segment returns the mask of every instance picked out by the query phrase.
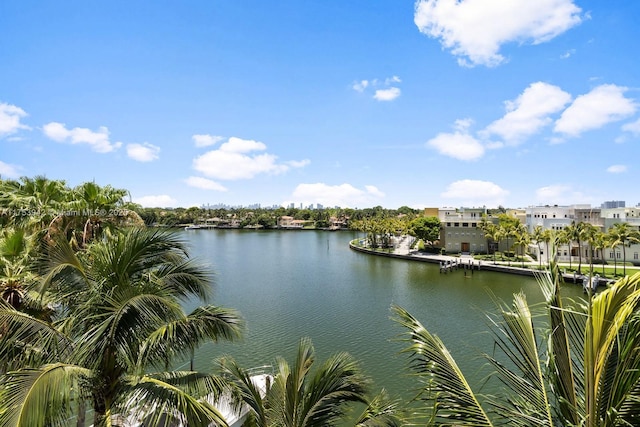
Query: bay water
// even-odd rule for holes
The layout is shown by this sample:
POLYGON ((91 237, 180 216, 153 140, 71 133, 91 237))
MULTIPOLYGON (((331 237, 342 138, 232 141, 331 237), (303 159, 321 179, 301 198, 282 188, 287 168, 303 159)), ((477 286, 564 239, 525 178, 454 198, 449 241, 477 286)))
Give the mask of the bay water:
MULTIPOLYGON (((397 339, 404 329, 390 319, 392 303, 403 307, 420 320, 427 329, 442 339, 474 387, 481 387, 487 372, 480 368, 485 364, 480 355, 494 352, 493 340, 489 331, 486 313, 495 311, 495 298, 511 303, 513 293, 523 291, 531 305, 542 302, 542 295, 534 278, 485 271, 440 273, 438 265, 362 254, 349 249, 349 241, 363 235, 355 232, 222 230, 181 231, 190 248, 192 256, 213 270, 215 283, 214 304, 237 309, 245 320, 246 328, 243 339, 235 343, 220 342, 205 345, 195 353, 195 369, 203 371, 215 370, 214 360, 224 355, 231 355, 247 368, 272 364, 278 355, 293 364, 299 340, 303 337, 312 338, 319 362, 336 352, 346 351, 356 358, 373 381, 375 391, 383 387, 394 397, 409 398, 417 385, 406 368, 407 357, 400 353, 404 346, 397 339)), ((573 296, 582 295, 580 286, 566 285, 562 292, 573 296)))

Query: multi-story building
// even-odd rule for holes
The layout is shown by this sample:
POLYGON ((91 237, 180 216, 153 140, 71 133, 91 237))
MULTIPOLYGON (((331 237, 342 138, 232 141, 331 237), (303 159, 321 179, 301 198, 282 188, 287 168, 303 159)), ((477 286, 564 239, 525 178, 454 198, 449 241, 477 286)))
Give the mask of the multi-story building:
MULTIPOLYGON (((544 206, 540 206, 530 207, 526 209, 525 224, 531 234, 536 226, 541 226, 543 229, 560 230, 571 224, 571 222, 575 220, 575 205, 571 206, 546 205, 544 206)), ((589 205, 579 205, 585 208, 589 205)))
POLYGON ((604 209, 623 208, 624 208, 626 204, 625 201, 606 201, 602 203, 601 208, 604 209))
POLYGON ((438 217, 442 224, 440 243, 447 253, 487 253, 488 249, 488 243, 483 231, 479 228, 479 224, 486 213, 486 208, 442 208, 438 210, 438 217))
MULTIPOLYGON (((527 208, 526 221, 530 233, 536 226, 540 226, 544 229, 562 230, 573 222, 578 223, 582 222, 593 225, 603 232, 607 232, 615 223, 628 222, 634 230, 640 230, 640 207, 628 208, 623 207, 601 208, 593 208, 589 205, 555 206, 541 206, 527 208)), ((594 250, 590 248, 588 242, 581 241, 580 243, 573 241, 557 248, 560 261, 585 262, 592 257, 597 261, 603 261, 608 263, 621 262, 626 254, 626 260, 635 264, 640 264, 640 245, 636 244, 629 246, 623 251, 621 246, 604 250, 594 250)), ((530 249, 535 255, 544 257, 543 250, 532 245, 530 249)), ((603 206, 607 205, 620 204, 625 202, 604 202, 603 206)))

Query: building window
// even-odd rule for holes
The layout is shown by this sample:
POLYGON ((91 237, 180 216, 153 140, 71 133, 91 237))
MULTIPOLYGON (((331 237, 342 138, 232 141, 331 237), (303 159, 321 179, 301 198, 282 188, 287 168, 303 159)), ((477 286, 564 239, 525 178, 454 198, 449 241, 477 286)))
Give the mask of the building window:
POLYGON ((455 228, 456 227, 459 227, 459 223, 455 222, 457 223, 454 223, 455 228))
POLYGON ((464 227, 468 227, 469 225, 469 224, 465 222, 466 223, 462 223, 463 228, 464 227))
POLYGON ((636 252, 635 254, 634 252, 634 260, 638 260, 639 258, 638 256, 640 255, 636 252))
POLYGON ((614 258, 614 253, 612 250, 609 255, 609 258, 614 258))
POLYGON ((616 254, 616 258, 620 259, 621 257, 621 253, 617 252, 616 254))

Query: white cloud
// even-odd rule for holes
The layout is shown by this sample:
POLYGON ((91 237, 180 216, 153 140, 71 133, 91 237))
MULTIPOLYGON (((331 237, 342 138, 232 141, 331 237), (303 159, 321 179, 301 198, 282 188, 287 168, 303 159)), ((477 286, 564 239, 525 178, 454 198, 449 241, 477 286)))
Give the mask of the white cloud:
POLYGON ((574 54, 575 54, 575 49, 571 49, 569 50, 560 56, 561 59, 567 59, 574 54))
POLYGON ((471 205, 479 204, 488 205, 499 205, 504 203, 505 198, 509 195, 508 191, 503 189, 495 183, 487 181, 465 179, 453 182, 447 186, 441 197, 449 199, 456 199, 464 203, 471 205))
POLYGON ((374 98, 379 101, 391 101, 395 99, 400 96, 401 92, 399 88, 391 87, 387 89, 377 89, 374 95, 374 98))
MULTIPOLYGON (((440 154, 462 160, 468 161, 477 159, 483 156, 485 150, 483 146, 477 139, 465 132, 459 132, 452 133, 441 133, 427 142, 427 146, 436 149, 440 154)), ((460 125, 456 121, 456 126, 460 125)))
POLYGON ((633 133, 635 135, 640 135, 640 119, 639 119, 634 122, 628 123, 622 126, 622 130, 633 133))
POLYGON ((577 136, 586 131, 600 128, 609 123, 621 120, 635 113, 637 109, 637 105, 630 99, 624 97, 624 93, 627 88, 609 84, 605 84, 597 87, 587 94, 579 96, 575 100, 562 114, 555 124, 554 131, 570 136, 577 136))
POLYGON ((444 48, 450 50, 458 59, 458 64, 471 66, 478 65, 495 66, 503 62, 504 58, 499 52, 502 45, 512 42, 537 44, 548 41, 581 22, 580 9, 570 0, 450 0, 418 0, 415 4, 414 21, 420 32, 430 37, 438 39, 444 48))
POLYGON ((128 144, 126 147, 127 155, 131 158, 138 161, 143 162, 150 162, 159 158, 160 148, 154 145, 147 143, 139 144, 128 144))
POLYGON ((552 120, 549 116, 562 110, 566 104, 571 101, 571 95, 563 91, 559 87, 540 82, 530 84, 515 101, 506 101, 505 105, 507 113, 502 118, 491 123, 484 131, 488 134, 496 134, 503 138, 507 143, 516 144, 520 142, 525 138, 536 133, 545 126, 550 124, 552 120))
POLYGON ((369 81, 367 80, 362 80, 358 82, 355 82, 352 86, 352 88, 358 92, 363 92, 369 85, 369 81))
POLYGON ((100 153, 105 153, 113 151, 119 148, 122 144, 121 142, 113 143, 109 142, 109 132, 107 128, 102 125, 96 133, 87 128, 79 128, 67 129, 64 123, 52 122, 47 124, 43 127, 43 131, 46 136, 51 139, 58 142, 69 142, 72 144, 89 144, 93 150, 100 153))
POLYGON ((132 199, 133 202, 139 204, 144 207, 175 207, 178 201, 168 195, 151 195, 132 199))
POLYGON ((316 183, 314 184, 299 184, 294 191, 292 195, 292 202, 306 205, 319 203, 326 206, 355 207, 372 206, 380 204, 380 200, 386 195, 376 187, 369 185, 365 186, 364 191, 346 183, 341 185, 330 185, 323 183, 316 183))
POLYGON ((20 170, 23 169, 19 166, 6 163, 0 161, 0 176, 11 178, 17 178, 21 175, 20 170))
POLYGON ((29 127, 21 123, 21 119, 27 116, 27 112, 16 106, 4 103, 0 103, 0 137, 2 137, 16 133, 19 129, 30 129, 29 127))
POLYGON ((214 145, 225 138, 221 136, 215 136, 207 134, 197 134, 192 136, 192 138, 196 147, 204 147, 214 145))
POLYGON ((592 203, 592 200, 582 192, 574 190, 572 186, 564 184, 554 184, 548 186, 542 187, 536 190, 536 199, 538 203, 546 205, 547 204, 552 205, 550 204, 566 205, 578 203, 592 203))
POLYGON ((628 169, 626 165, 613 165, 607 168, 607 172, 611 173, 615 173, 615 174, 619 173, 623 173, 627 171, 627 169, 628 169))
POLYGON ((265 151, 267 147, 264 143, 251 140, 245 140, 232 136, 228 141, 221 145, 219 149, 210 151, 195 158, 193 162, 193 168, 208 177, 226 180, 250 179, 259 174, 263 173, 278 174, 286 172, 291 168, 302 167, 308 164, 309 160, 291 161, 284 163, 278 163, 277 156, 268 153, 258 154, 253 152, 265 151))
POLYGON ((290 161, 286 162, 286 164, 294 168, 301 168, 310 164, 310 160, 306 159, 299 161, 290 161))
POLYGON ((200 177, 191 176, 185 180, 186 184, 192 187, 207 190, 211 190, 223 192, 229 191, 225 187, 215 181, 200 177))
POLYGON ((353 83, 352 88, 356 91, 361 93, 370 87, 374 92, 373 98, 379 101, 391 101, 397 98, 401 95, 401 90, 397 87, 392 85, 401 83, 402 80, 398 76, 394 75, 383 80, 378 79, 366 80, 361 80, 353 83))
POLYGON ((394 75, 394 76, 385 79, 385 83, 386 85, 390 85, 394 83, 401 83, 402 81, 399 77, 394 75))

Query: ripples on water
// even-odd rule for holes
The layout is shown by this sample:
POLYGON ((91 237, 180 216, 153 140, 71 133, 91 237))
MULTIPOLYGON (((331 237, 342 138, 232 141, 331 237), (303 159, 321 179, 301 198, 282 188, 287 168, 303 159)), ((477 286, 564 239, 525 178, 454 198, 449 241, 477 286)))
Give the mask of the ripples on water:
MULTIPOLYGON (((200 230, 184 232, 195 257, 213 268, 216 282, 214 303, 240 310, 248 325, 242 342, 210 344, 197 351, 195 359, 196 368, 202 370, 212 369, 212 360, 224 354, 232 355, 247 367, 269 364, 279 355, 292 363, 299 338, 307 336, 312 338, 319 362, 337 351, 347 351, 360 361, 367 374, 374 378, 376 388, 386 387, 393 395, 407 396, 415 384, 407 375, 404 356, 398 354, 403 345, 394 340, 402 330, 389 319, 391 303, 403 306, 442 339, 472 383, 478 384, 485 373, 476 369, 484 363, 477 357, 483 352, 492 352, 492 338, 486 331, 485 312, 493 310, 494 304, 489 293, 509 302, 513 293, 524 290, 530 303, 540 302, 542 297, 534 279, 481 271, 465 279, 463 270, 440 275, 437 265, 376 257, 355 252, 349 249, 348 242, 359 235, 349 232, 291 231, 200 230)), ((569 292, 579 294, 573 287, 569 292)))

